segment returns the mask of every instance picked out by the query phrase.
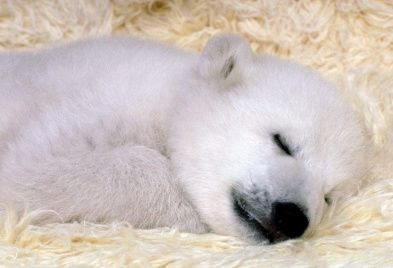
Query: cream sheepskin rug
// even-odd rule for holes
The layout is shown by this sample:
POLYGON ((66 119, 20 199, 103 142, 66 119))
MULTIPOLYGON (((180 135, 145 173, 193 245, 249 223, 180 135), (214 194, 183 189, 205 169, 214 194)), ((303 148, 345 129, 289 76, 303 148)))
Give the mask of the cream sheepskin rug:
POLYGON ((250 245, 234 238, 211 234, 201 235, 187 234, 168 229, 136 230, 124 223, 108 225, 98 225, 86 223, 56 224, 40 227, 29 225, 29 221, 37 212, 28 214, 18 220, 11 211, 0 221, 0 266, 7 267, 189 267, 393 267, 393 0, 304 0, 258 0, 163 0, 159 1, 135 0, 0 0, 0 46, 1 50, 18 49, 32 49, 49 43, 110 34, 127 34, 152 38, 191 50, 200 50, 211 35, 223 31, 238 32, 247 38, 256 52, 274 54, 295 60, 316 69, 336 83, 356 110, 374 145, 370 174, 354 196, 346 196, 334 203, 320 226, 313 236, 269 246, 250 245))

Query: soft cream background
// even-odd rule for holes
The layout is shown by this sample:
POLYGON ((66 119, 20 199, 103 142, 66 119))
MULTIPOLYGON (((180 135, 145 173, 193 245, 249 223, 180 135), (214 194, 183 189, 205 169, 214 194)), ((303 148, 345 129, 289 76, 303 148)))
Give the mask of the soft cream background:
POLYGON ((197 266, 250 267, 393 267, 393 1, 389 0, 310 0, 306 1, 284 0, 170 0, 164 1, 128 0, 0 0, 0 46, 1 50, 16 49, 31 49, 51 43, 109 34, 129 34, 152 38, 191 50, 200 50, 212 34, 224 31, 239 32, 251 42, 254 50, 259 53, 269 53, 292 59, 315 68, 337 84, 357 111, 362 122, 374 145, 375 152, 371 156, 371 173, 364 185, 355 196, 344 198, 335 204, 313 237, 283 243, 268 247, 251 246, 233 238, 214 235, 201 235, 181 234, 173 230, 135 230, 125 224, 102 225, 84 224, 59 224, 41 227, 28 226, 28 222, 33 213, 19 220, 10 212, 0 225, 0 265, 16 267, 51 267, 55 266, 76 267, 95 267, 121 266, 144 267, 154 266, 183 267, 197 266))

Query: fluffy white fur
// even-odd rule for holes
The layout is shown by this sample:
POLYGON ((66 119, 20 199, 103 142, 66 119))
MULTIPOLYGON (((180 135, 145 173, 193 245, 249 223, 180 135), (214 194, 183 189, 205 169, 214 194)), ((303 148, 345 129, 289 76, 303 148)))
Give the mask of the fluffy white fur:
POLYGON ((364 136, 350 108, 344 103, 334 87, 315 73, 299 65, 271 57, 254 55, 246 42, 238 36, 222 35, 210 40, 201 55, 184 52, 151 42, 122 38, 107 38, 85 41, 35 52, 3 53, 0 57, 0 201, 12 205, 20 211, 26 209, 42 209, 54 211, 40 218, 41 222, 83 220, 102 222, 126 220, 136 227, 145 228, 164 226, 178 227, 181 231, 200 232, 211 230, 219 233, 256 238, 260 235, 243 221, 234 210, 232 190, 238 191, 252 203, 257 203, 262 226, 271 225, 270 217, 273 203, 278 201, 299 203, 310 222, 309 231, 318 224, 326 206, 324 200, 338 185, 349 184, 364 174, 366 149, 364 136), (286 155, 271 137, 278 132, 292 150, 292 156, 286 155))

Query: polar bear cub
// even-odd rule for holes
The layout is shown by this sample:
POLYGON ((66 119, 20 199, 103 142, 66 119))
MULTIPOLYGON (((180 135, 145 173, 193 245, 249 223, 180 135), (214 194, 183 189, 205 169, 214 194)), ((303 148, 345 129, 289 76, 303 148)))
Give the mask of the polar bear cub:
POLYGON ((0 202, 21 212, 27 209, 48 211, 37 218, 37 223, 82 220, 101 222, 125 220, 139 228, 176 227, 183 231, 200 233, 209 231, 250 238, 258 241, 275 242, 298 237, 318 224, 326 207, 325 198, 338 186, 360 178, 365 170, 366 140, 353 113, 334 87, 312 71, 297 64, 271 57, 254 55, 245 39, 231 34, 213 36, 201 54, 186 52, 148 41, 117 37, 81 41, 53 48, 29 52, 0 53, 0 202))

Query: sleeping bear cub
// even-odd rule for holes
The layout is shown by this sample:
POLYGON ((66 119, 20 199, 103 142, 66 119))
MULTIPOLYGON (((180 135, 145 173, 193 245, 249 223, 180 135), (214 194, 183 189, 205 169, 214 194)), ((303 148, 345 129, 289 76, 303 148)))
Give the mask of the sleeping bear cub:
POLYGON ((319 223, 327 206, 325 199, 336 187, 360 178, 365 171, 366 139, 350 108, 342 99, 334 86, 310 70, 297 64, 271 57, 255 55, 241 37, 229 33, 212 37, 201 54, 186 52, 148 41, 117 37, 87 40, 53 48, 29 52, 12 52, 0 54, 0 203, 22 213, 27 209, 45 211, 35 218, 37 224, 52 222, 87 221, 98 222, 127 221, 137 228, 175 227, 182 231, 200 233, 211 231, 269 243, 300 237, 319 223))

